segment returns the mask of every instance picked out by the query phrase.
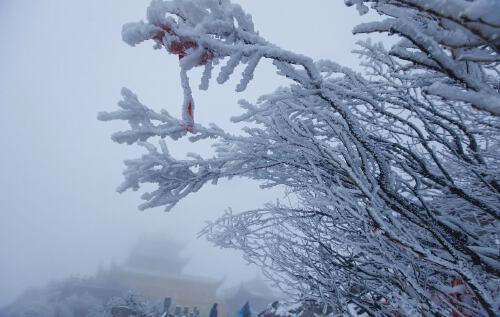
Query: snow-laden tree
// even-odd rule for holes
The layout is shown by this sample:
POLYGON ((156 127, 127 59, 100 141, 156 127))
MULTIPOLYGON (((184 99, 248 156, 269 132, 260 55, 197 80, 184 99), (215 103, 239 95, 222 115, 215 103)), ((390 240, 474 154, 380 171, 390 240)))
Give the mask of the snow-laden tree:
POLYGON ((373 9, 386 20, 358 25, 353 33, 379 32, 396 35, 401 39, 387 51, 382 45, 362 41, 356 53, 362 57, 365 73, 361 74, 327 60, 316 61, 270 44, 255 31, 251 18, 240 7, 225 0, 153 0, 147 12, 147 22, 125 24, 122 38, 132 46, 146 40, 153 40, 157 48, 179 55, 182 86, 185 92, 183 118, 178 120, 165 111, 157 112, 143 105, 132 92, 124 88, 119 110, 98 115, 101 120, 127 120, 131 129, 113 134, 115 142, 142 145, 148 151, 141 158, 126 161, 125 180, 118 191, 137 190, 144 184, 154 184, 156 189, 143 195, 142 209, 160 206, 170 209, 181 199, 220 178, 245 177, 261 181, 264 187, 282 185, 298 202, 268 204, 262 208, 234 214, 230 211, 203 230, 207 238, 220 246, 242 250, 249 261, 259 264, 273 280, 304 295, 335 307, 347 314, 348 306, 355 305, 371 316, 495 316, 499 313, 500 291, 499 220, 500 212, 500 2, 493 0, 347 0, 362 14, 373 9), (207 127, 195 123, 193 115, 194 106, 187 71, 196 66, 204 66, 200 89, 207 89, 214 65, 223 62, 217 77, 217 83, 224 83, 239 64, 246 64, 237 91, 245 89, 261 59, 271 59, 278 75, 288 77, 293 83, 259 99, 256 103, 240 101, 244 114, 231 120, 249 123, 240 136, 231 134, 214 125, 207 127), (192 154, 187 160, 171 157, 164 141, 154 146, 153 137, 178 139, 186 136, 193 142, 206 139, 214 139, 215 157, 207 158, 192 154))

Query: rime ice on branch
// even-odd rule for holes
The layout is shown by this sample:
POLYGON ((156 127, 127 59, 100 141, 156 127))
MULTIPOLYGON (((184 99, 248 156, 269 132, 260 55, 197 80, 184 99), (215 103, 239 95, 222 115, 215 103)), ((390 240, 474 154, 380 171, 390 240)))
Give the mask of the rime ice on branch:
POLYGON ((141 104, 133 93, 124 88, 119 110, 98 115, 101 120, 127 120, 131 129, 113 134, 115 142, 143 145, 147 152, 140 158, 126 161, 125 180, 118 191, 139 190, 143 184, 154 184, 156 189, 143 195, 142 209, 160 206, 171 209, 177 202, 210 182, 215 184, 221 178, 245 177, 261 181, 262 187, 281 186, 298 199, 296 205, 277 203, 237 214, 230 211, 203 229, 207 238, 220 246, 242 250, 248 260, 260 265, 274 281, 345 313, 354 305, 371 316, 496 316, 499 308, 500 278, 499 222, 500 218, 500 2, 493 0, 349 0, 362 14, 374 9, 387 19, 355 27, 354 33, 380 32, 399 36, 400 41, 388 50, 369 41, 361 42, 355 53, 360 55, 366 73, 360 74, 327 60, 315 62, 310 58, 284 50, 266 41, 255 32, 251 19, 240 7, 227 1, 195 0, 157 1, 148 8, 148 21, 124 25, 123 40, 132 45, 150 39, 180 57, 181 80, 185 95, 182 121, 174 118, 165 111, 156 112, 141 104), (260 98, 256 104, 240 101, 245 113, 231 120, 249 123, 242 136, 231 135, 214 125, 206 127, 193 123, 189 108, 193 106, 187 71, 196 66, 205 66, 199 87, 207 90, 213 66, 226 59, 216 79, 221 84, 227 81, 239 64, 247 64, 236 91, 245 90, 260 60, 271 59, 279 75, 291 79, 293 84, 260 98), (158 147, 148 141, 155 137, 178 139, 186 135, 188 130, 192 130, 191 141, 213 138, 216 155, 210 159, 193 154, 182 160, 171 156, 164 142, 158 147))
MULTIPOLYGON (((181 83, 184 91, 183 118, 188 131, 192 132, 194 121, 193 113, 194 105, 187 71, 194 67, 205 65, 204 75, 200 87, 208 90, 208 81, 211 75, 212 64, 227 55, 218 51, 216 55, 205 40, 219 37, 233 37, 232 41, 226 44, 236 44, 244 42, 243 38, 238 38, 238 32, 244 32, 253 33, 253 25, 250 17, 244 14, 240 7, 227 2, 207 1, 153 1, 148 10, 148 22, 129 23, 123 26, 122 35, 124 41, 132 46, 146 40, 154 40, 157 48, 164 47, 169 53, 178 55, 181 68, 181 83)), ((234 60, 232 64, 236 63, 233 68, 238 64, 240 60, 234 60)), ((221 73, 220 77, 229 75, 221 73)))

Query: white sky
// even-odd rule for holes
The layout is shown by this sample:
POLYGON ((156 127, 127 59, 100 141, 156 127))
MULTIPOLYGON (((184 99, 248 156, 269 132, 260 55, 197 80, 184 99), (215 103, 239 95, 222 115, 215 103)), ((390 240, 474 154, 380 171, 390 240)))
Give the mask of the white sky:
MULTIPOLYGON (((136 207, 140 202, 139 193, 131 191, 119 196, 114 190, 122 180, 123 159, 138 157, 142 150, 113 143, 110 139, 111 133, 123 127, 115 123, 104 123, 96 120, 97 112, 115 110, 121 87, 126 86, 136 93, 144 104, 156 109, 167 108, 170 113, 180 115, 181 92, 177 58, 152 48, 152 42, 132 48, 121 41, 120 31, 123 23, 144 19, 148 0, 85 0, 0 0, 0 109, 0 306, 9 302, 28 286, 42 285, 51 279, 59 279, 72 275, 93 274, 98 266, 121 261, 134 241, 145 232, 162 232, 190 242, 186 251, 193 259, 186 269, 187 273, 227 279, 227 286, 251 278, 258 272, 256 268, 248 267, 235 251, 216 249, 202 239, 194 239, 206 219, 213 219, 229 206, 235 211, 253 208, 280 197, 279 190, 259 190, 256 183, 239 179, 206 188, 182 202, 169 214, 157 209, 139 212, 136 207)), ((316 58, 327 58, 354 68, 358 59, 350 53, 359 37, 352 37, 351 28, 362 21, 354 8, 346 8, 342 1, 236 0, 253 16, 256 29, 270 41, 283 47, 316 58)), ((275 74, 269 63, 263 63, 245 93, 234 93, 239 76, 222 86, 212 82, 209 92, 195 91, 199 81, 199 71, 190 75, 196 103, 195 120, 201 123, 214 122, 235 132, 235 127, 229 123, 229 117, 240 112, 236 102, 240 98, 254 100, 261 94, 270 92, 286 82, 275 74)), ((187 152, 210 153, 208 145, 170 142, 174 154, 183 155, 187 152)))

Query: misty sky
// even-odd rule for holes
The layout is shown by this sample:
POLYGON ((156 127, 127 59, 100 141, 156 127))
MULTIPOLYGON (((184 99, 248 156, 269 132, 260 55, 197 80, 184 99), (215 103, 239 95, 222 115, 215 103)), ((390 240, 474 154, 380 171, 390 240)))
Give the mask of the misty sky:
MULTIPOLYGON (((4 306, 28 286, 41 286, 49 280, 75 275, 92 275, 99 265, 106 266, 113 262, 120 263, 135 240, 146 232, 161 232, 189 243, 185 253, 193 258, 185 271, 190 274, 226 279, 226 286, 251 278, 258 272, 256 268, 247 266, 236 251, 216 249, 196 236, 206 220, 214 219, 230 206, 235 211, 254 208, 282 196, 279 189, 260 191, 257 183, 239 179, 207 187, 186 199, 167 214, 160 208, 141 212, 137 210, 141 193, 131 192, 119 195, 115 190, 122 180, 123 159, 138 157, 142 149, 115 144, 109 139, 112 133, 125 127, 117 123, 104 123, 96 120, 97 112, 115 110, 121 87, 126 86, 137 94, 143 103, 155 109, 166 108, 172 114, 179 116, 182 98, 177 57, 168 55, 165 50, 153 50, 150 42, 132 48, 122 42, 120 34, 122 24, 143 19, 150 0, 85 0, 0 0, 0 172, 0 306, 4 306)), ((237 0, 253 17, 256 28, 262 36, 284 48, 316 58, 328 58, 353 68, 358 59, 350 53, 359 38, 350 34, 353 26, 363 21, 354 8, 344 7, 343 1, 237 0)), ((269 92, 287 82, 275 75, 270 63, 262 63, 246 92, 236 93, 234 89, 239 80, 238 75, 222 86, 212 82, 209 91, 197 92, 200 70, 189 73, 196 103, 195 120, 201 123, 213 122, 232 131, 238 131, 229 122, 230 117, 240 113, 236 100, 243 98, 253 101, 261 94, 269 92)), ((182 156, 189 152, 211 155, 209 144, 192 144, 188 142, 170 142, 172 154, 182 156)))

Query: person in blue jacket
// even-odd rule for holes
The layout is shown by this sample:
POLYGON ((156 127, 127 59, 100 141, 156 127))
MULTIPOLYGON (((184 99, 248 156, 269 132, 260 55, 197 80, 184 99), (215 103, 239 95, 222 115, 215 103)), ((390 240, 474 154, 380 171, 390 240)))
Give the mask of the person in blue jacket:
POLYGON ((250 306, 248 300, 240 310, 238 316, 239 317, 251 317, 251 311, 250 306))
POLYGON ((210 311, 209 316, 210 317, 218 317, 217 304, 218 303, 214 303, 210 311))

